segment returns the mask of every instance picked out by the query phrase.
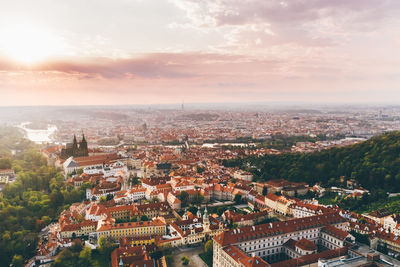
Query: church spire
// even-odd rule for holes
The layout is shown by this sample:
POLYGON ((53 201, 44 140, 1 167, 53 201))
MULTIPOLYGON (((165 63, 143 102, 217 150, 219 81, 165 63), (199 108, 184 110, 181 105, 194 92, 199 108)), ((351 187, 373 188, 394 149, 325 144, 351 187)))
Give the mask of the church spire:
POLYGON ((203 218, 203 219, 207 219, 208 221, 208 216, 207 207, 205 207, 203 218))
POLYGON ((200 218, 202 217, 200 207, 200 205, 197 212, 197 217, 200 218))
POLYGON ((76 153, 78 149, 78 145, 75 133, 74 135, 72 149, 73 151, 72 152, 73 156, 77 156, 74 154, 76 153))
POLYGON ((80 156, 88 156, 88 148, 87 141, 86 141, 84 133, 82 131, 82 139, 80 143, 79 144, 80 156))

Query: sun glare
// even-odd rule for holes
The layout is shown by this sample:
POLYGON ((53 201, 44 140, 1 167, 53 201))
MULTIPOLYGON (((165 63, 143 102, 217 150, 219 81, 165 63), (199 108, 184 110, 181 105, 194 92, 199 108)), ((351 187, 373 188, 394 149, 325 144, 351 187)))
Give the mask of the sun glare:
POLYGON ((44 30, 30 25, 14 25, 0 30, 0 52, 14 60, 22 63, 31 64, 41 61, 48 57, 55 55, 57 51, 61 48, 61 40, 55 36, 44 30))

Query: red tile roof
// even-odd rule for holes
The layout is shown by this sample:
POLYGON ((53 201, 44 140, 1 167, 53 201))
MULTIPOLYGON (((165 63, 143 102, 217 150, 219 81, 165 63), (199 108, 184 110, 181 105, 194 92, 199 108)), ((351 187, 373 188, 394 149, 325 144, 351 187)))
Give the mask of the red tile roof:
POLYGON ((328 213, 330 214, 318 215, 304 218, 300 218, 286 221, 282 222, 276 222, 253 226, 244 227, 236 230, 229 230, 220 234, 213 239, 223 246, 240 242, 247 240, 253 240, 259 238, 263 236, 273 236, 286 233, 295 232, 304 229, 308 229, 316 227, 321 227, 326 225, 344 222, 347 221, 337 213, 328 213))
POLYGON ((302 239, 296 242, 295 246, 303 250, 309 251, 313 251, 317 249, 315 243, 307 239, 303 238, 302 239))

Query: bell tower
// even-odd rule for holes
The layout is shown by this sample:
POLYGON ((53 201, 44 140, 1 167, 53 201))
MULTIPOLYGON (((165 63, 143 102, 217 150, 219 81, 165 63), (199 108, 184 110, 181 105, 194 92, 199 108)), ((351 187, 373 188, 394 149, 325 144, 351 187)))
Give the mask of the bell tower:
POLYGON ((207 207, 205 207, 203 218, 203 227, 205 232, 208 232, 209 230, 210 223, 209 218, 207 211, 207 207))

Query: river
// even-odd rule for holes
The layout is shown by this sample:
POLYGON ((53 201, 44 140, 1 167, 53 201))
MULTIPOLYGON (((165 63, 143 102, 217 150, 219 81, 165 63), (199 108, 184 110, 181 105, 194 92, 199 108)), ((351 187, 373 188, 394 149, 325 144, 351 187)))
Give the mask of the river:
POLYGON ((18 128, 23 129, 25 133, 25 137, 30 140, 38 144, 49 143, 53 142, 52 137, 53 134, 57 131, 57 127, 54 125, 49 125, 48 124, 47 129, 30 129, 25 126, 31 122, 24 122, 19 125, 18 124, 18 128))

